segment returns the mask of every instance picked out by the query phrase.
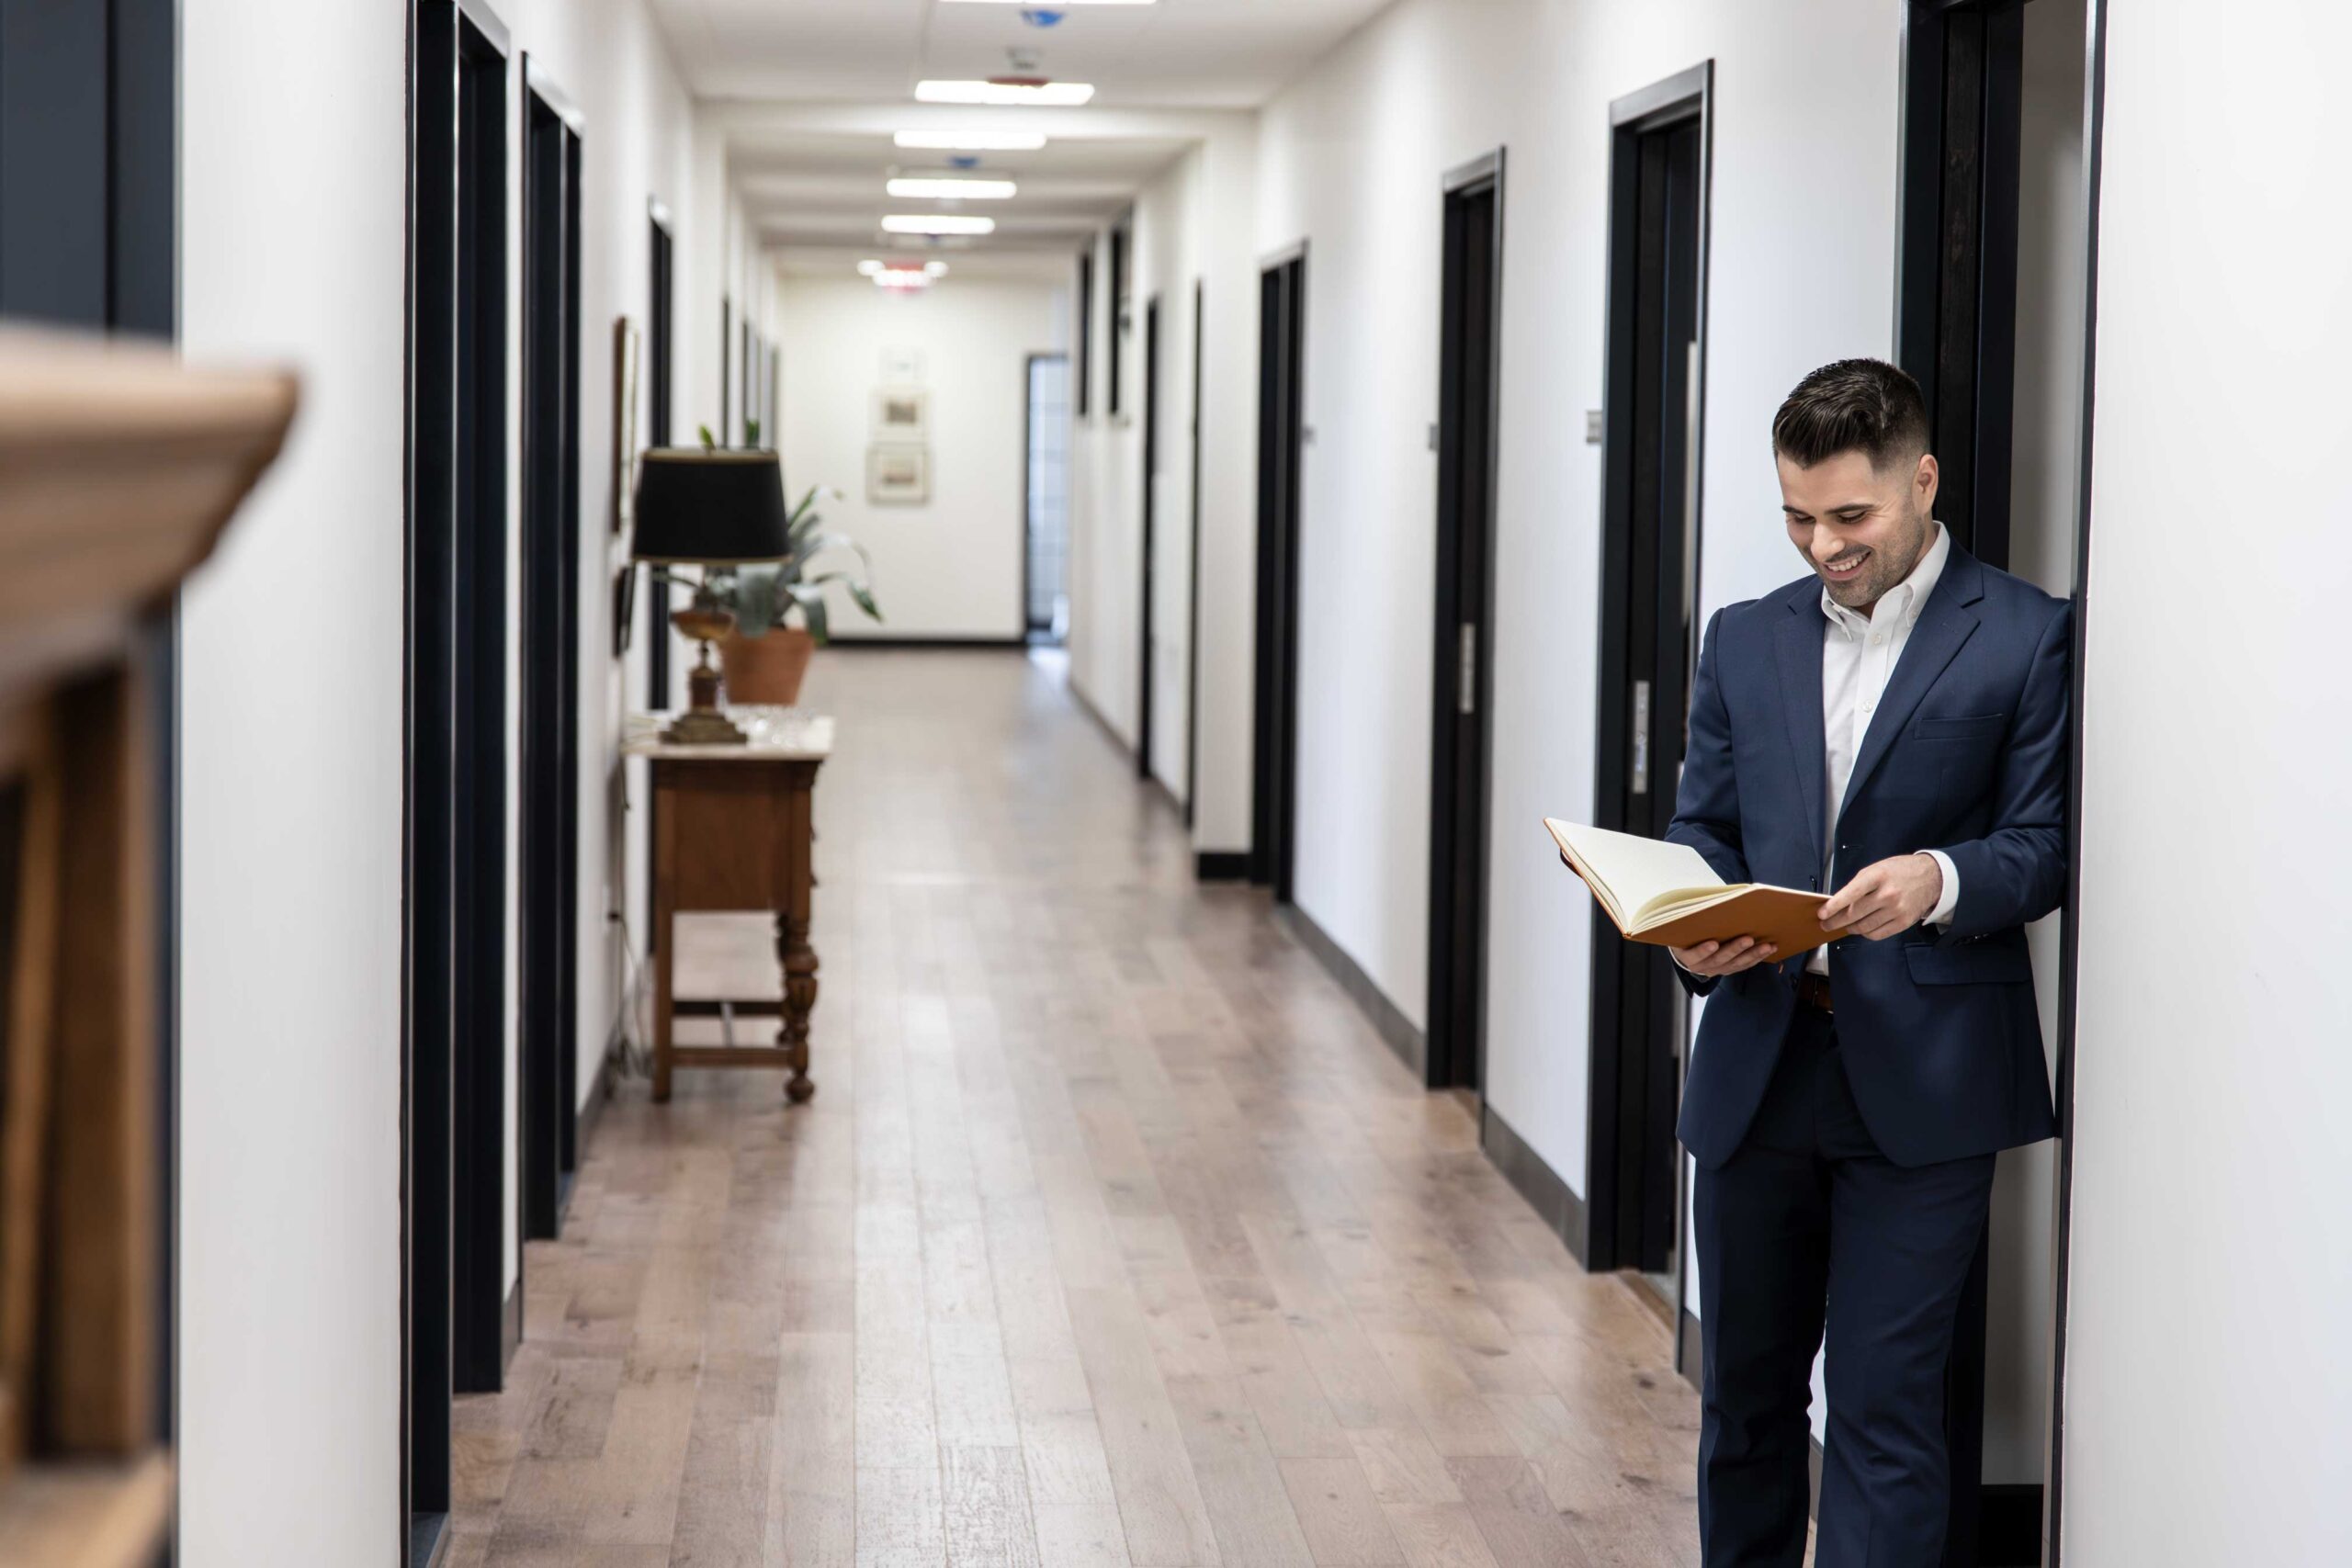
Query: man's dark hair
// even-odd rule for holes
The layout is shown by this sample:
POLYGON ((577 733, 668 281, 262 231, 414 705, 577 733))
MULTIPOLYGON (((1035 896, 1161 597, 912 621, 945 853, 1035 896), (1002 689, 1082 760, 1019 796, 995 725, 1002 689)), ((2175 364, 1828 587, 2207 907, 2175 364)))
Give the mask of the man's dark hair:
POLYGON ((1857 358, 1836 361, 1806 375, 1786 398, 1772 422, 1774 453, 1808 468, 1845 451, 1862 451, 1875 468, 1884 469, 1892 460, 1915 457, 1928 449, 1928 427, 1924 399, 1917 382, 1898 367, 1875 359, 1857 358))

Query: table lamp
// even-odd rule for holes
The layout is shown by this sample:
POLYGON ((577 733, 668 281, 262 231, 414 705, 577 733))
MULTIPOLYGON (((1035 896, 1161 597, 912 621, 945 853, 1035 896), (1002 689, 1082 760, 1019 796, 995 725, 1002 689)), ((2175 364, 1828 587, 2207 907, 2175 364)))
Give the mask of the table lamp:
POLYGON ((711 588, 709 568, 784 560, 789 554, 788 521, 777 454, 772 450, 669 448, 648 449, 639 461, 631 549, 634 559, 657 565, 698 565, 705 569, 692 603, 671 615, 679 631, 700 645, 700 659, 689 675, 690 705, 663 733, 663 740, 684 745, 743 744, 748 737, 718 709, 719 671, 713 662, 712 643, 734 628, 735 614, 711 588))

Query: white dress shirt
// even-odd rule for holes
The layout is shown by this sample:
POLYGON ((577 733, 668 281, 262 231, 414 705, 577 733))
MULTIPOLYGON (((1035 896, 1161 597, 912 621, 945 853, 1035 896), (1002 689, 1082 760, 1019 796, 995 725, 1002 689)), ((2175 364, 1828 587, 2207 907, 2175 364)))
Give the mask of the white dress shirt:
MULTIPOLYGON (((1836 888, 1835 850, 1839 813, 1862 740, 1913 628, 1941 576, 1951 550, 1948 532, 1937 522, 1933 541, 1905 580, 1882 596, 1866 617, 1836 603, 1825 584, 1820 602, 1826 619, 1823 664, 1823 694, 1826 748, 1827 859, 1821 886, 1836 888)), ((1955 866, 1943 852, 1929 850, 1941 873, 1942 893, 1925 919, 1931 924, 1948 924, 1956 906, 1958 885, 1955 866)), ((1826 944, 1809 953, 1805 968, 1818 976, 1829 973, 1826 944)))

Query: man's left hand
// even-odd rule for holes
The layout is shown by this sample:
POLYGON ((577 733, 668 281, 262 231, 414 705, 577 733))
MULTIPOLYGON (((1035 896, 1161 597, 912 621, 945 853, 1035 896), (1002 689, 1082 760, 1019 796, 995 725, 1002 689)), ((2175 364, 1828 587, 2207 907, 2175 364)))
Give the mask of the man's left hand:
POLYGON ((1822 908, 1819 918, 1823 930, 1847 929, 1850 933, 1876 942, 1918 924, 1936 905, 1942 892, 1942 871, 1933 857, 1922 852, 1884 859, 1862 869, 1822 908))

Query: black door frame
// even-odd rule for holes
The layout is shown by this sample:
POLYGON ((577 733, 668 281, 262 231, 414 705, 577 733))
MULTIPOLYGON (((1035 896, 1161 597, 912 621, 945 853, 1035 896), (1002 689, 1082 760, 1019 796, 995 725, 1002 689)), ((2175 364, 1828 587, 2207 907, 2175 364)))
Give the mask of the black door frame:
POLYGON ((2054 1275, 2054 1320, 2043 1520, 2046 1568, 2062 1568, 2065 1382, 2069 1295, 2079 933, 2074 912, 2080 908, 2082 849, 2080 802, 2082 798, 2088 604, 2087 574, 2093 522, 2092 477, 2104 112, 2109 0, 2086 0, 2089 32, 2086 64, 2085 146, 2086 228, 2082 381, 2078 427, 2075 529, 2076 581, 2073 599, 2067 910, 2062 934, 2056 1108, 2059 1122, 2058 1211, 2054 1275))
POLYGON ((520 1235, 526 1240, 556 1237, 576 1155, 579 715, 578 316, 579 118, 568 100, 527 52, 522 62, 522 402, 518 446, 522 471, 519 964, 520 1235))
MULTIPOLYGON (((2018 223, 2022 159, 2023 7, 2028 0, 1909 0, 1905 6, 1894 329, 1898 360, 1921 386, 1944 479, 1936 511, 1957 541, 1989 564, 2006 568, 2010 553, 2018 223)), ((2030 1562, 2037 1548, 2053 1568, 2062 1554, 2064 1371, 2071 1200, 2081 830, 2078 813, 2068 810, 2068 911, 2061 929, 2056 1079, 2059 1124, 2054 1315, 2044 1483, 1987 1486, 1981 1480, 1990 1243, 1982 1239, 1957 1314, 1947 1391, 1948 1438, 1955 1460, 1945 1563, 2030 1562)), ((2085 316, 2077 458, 2070 739, 2070 804, 2081 796, 2098 250, 2107 6, 2104 0, 2086 0, 2085 316)))
MULTIPOLYGON (((1698 186, 1695 400, 1702 415, 1686 434, 1694 487, 1703 479, 1713 64, 1709 60, 1611 103, 1608 308, 1594 814, 1598 825, 1622 822, 1631 788, 1620 767, 1634 719, 1626 658, 1632 574, 1629 543, 1634 523, 1636 334, 1620 315, 1638 299, 1640 157, 1644 136, 1695 120, 1698 130, 1698 186)), ((1679 1152, 1672 1137, 1679 1083, 1658 1083, 1644 1063, 1640 1073, 1626 1071, 1618 954, 1623 940, 1605 919, 1592 921, 1585 1263, 1592 1270, 1657 1265, 1641 1254, 1654 1240, 1662 1204, 1679 1210, 1679 1152), (1668 1192, 1657 1191, 1662 1163, 1668 1192)), ((1682 572, 1687 582, 1699 581, 1703 493, 1696 488, 1684 499, 1690 518, 1682 572)), ((1697 659, 1694 646, 1685 653, 1684 685, 1697 659)), ((1682 1216, 1677 1211, 1663 1223, 1679 1235, 1682 1216)))
POLYGON ((403 1164, 401 1185, 404 1562, 424 1568, 442 1537, 452 1501, 450 1319, 452 937, 448 923, 455 867, 452 649, 454 645, 457 9, 450 0, 416 0, 410 16, 406 536, 403 829, 403 1164))
POLYGON ((437 1551, 451 1503, 451 1395, 481 1372, 486 1327, 492 1387, 498 1369, 503 1243, 503 850, 505 729, 503 708, 505 244, 505 29, 477 0, 419 0, 411 14, 404 740, 402 1322, 404 1560, 423 1564, 437 1551), (500 619, 484 671, 472 660, 492 612, 500 619), (475 1049, 486 1021, 492 1047, 475 1049))
POLYGON ((1197 814, 1202 446, 1201 432, 1204 330, 1204 282, 1196 277, 1193 293, 1190 489, 1186 738, 1186 781, 1182 805, 1183 823, 1188 831, 1194 827, 1197 814))
POLYGON ((1905 6, 1896 289, 1897 360, 1921 385, 1942 476, 1936 511, 1959 544, 1990 565, 2006 567, 2009 552, 2024 0, 1909 0, 1905 6))
MULTIPOLYGON (((650 447, 668 446, 673 441, 674 323, 674 246, 669 212, 659 200, 649 200, 650 294, 646 345, 649 420, 644 445, 650 447)), ((648 570, 646 583, 648 669, 647 710, 662 712, 673 705, 670 586, 648 570)), ((654 921, 655 894, 650 875, 645 889, 645 950, 650 957, 659 939, 654 921)), ((652 863, 655 852, 652 822, 649 812, 644 828, 648 866, 652 863)), ((632 563, 625 570, 639 570, 632 563)))
POLYGON ((1159 298, 1153 294, 1145 305, 1141 525, 1138 680, 1139 698, 1136 753, 1137 778, 1148 783, 1153 780, 1154 701, 1156 687, 1154 657, 1156 553, 1158 525, 1156 480, 1159 457, 1159 298))
POLYGON ((1487 886, 1491 772, 1494 564, 1499 442, 1505 149, 1499 148, 1445 173, 1441 184, 1442 252, 1438 406, 1431 714, 1431 767, 1425 1078, 1428 1087, 1483 1089, 1487 886), (1469 202, 1483 194, 1492 201, 1487 259, 1487 365, 1474 383, 1464 363, 1469 202), (1484 451, 1465 452, 1459 411, 1473 398, 1485 400, 1484 451), (1468 532, 1475 532, 1473 615, 1464 619, 1463 545, 1468 532), (1473 799, 1461 799, 1458 762, 1465 739, 1477 756, 1473 799), (1478 471, 1478 516, 1462 515, 1462 491, 1471 468, 1478 471), (1457 962, 1464 945, 1473 957, 1465 966, 1457 962), (1472 864, 1461 864, 1465 846, 1472 864))
POLYGON ((504 973, 507 760, 515 733, 506 697, 510 520, 507 510, 508 221, 511 108, 509 43, 495 17, 461 0, 458 29, 457 405, 455 625, 455 811, 457 851, 451 921, 457 948, 454 976, 452 1373, 458 1393, 496 1391, 509 1353, 504 1282, 507 999, 504 973))
POLYGON ((1249 867, 1250 882, 1270 886, 1277 904, 1293 901, 1295 860, 1297 623, 1301 479, 1306 434, 1304 419, 1305 345, 1309 245, 1305 240, 1261 259, 1261 333, 1259 379, 1255 664, 1253 705, 1253 825, 1249 867))

